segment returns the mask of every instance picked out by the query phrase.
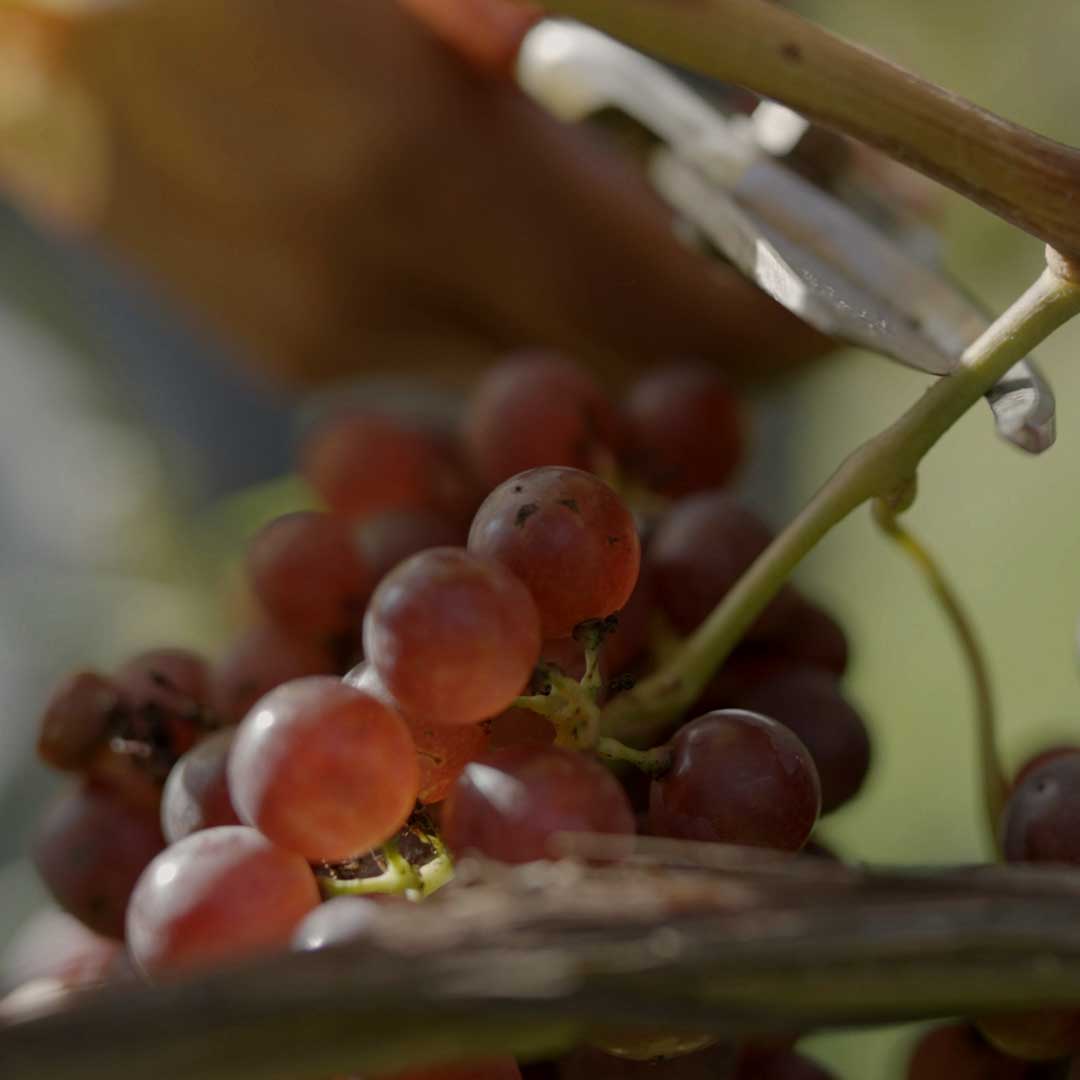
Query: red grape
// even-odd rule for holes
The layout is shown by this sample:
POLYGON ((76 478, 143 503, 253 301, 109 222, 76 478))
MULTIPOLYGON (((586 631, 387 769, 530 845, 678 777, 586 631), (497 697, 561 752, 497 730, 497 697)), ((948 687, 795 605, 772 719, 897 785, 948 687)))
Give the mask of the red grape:
MULTIPOLYGON (((658 603, 679 632, 689 633, 702 623, 772 540, 772 532, 759 518, 726 493, 708 492, 681 501, 662 519, 649 545, 648 558, 658 603)), ((781 636, 785 623, 799 607, 799 596, 791 586, 784 586, 748 631, 753 638, 781 636)))
POLYGON ((632 470, 650 489, 676 498, 727 484, 741 458, 743 447, 743 419, 738 400, 723 375, 710 369, 692 365, 673 365, 649 374, 636 383, 623 409, 628 429, 628 461, 632 470))
POLYGON ((500 561, 523 580, 536 601, 545 638, 568 638, 580 622, 609 616, 627 604, 637 580, 640 564, 640 546, 632 515, 617 496, 602 480, 576 469, 550 467, 534 469, 508 479, 488 496, 474 518, 468 544, 470 552, 500 561))
POLYGON ((268 615, 290 632, 299 636, 329 638, 359 624, 373 581, 353 525, 347 520, 330 514, 315 512, 297 512, 276 518, 261 529, 249 546, 247 564, 254 593, 268 615))
POLYGON ((644 656, 649 647, 651 626, 656 607, 654 591, 648 565, 642 561, 638 578, 630 597, 617 614, 617 627, 605 639, 602 652, 608 672, 615 673, 624 672, 644 656))
POLYGON ((129 802, 110 790, 94 784, 84 784, 63 796, 46 815, 41 824, 34 845, 34 861, 39 874, 58 903, 97 934, 123 939, 125 910, 134 885, 142 871, 164 845, 156 810, 129 802))
POLYGON ((422 427, 377 413, 352 412, 330 418, 312 432, 301 449, 301 471, 332 511, 359 519, 391 510, 427 508, 461 512, 471 499, 471 485, 446 438, 422 427))
POLYGON ((337 662, 330 649, 318 643, 291 635, 270 623, 262 623, 251 628, 235 642, 215 671, 213 700, 216 713, 228 723, 238 723, 261 697, 282 683, 306 676, 336 673, 338 669, 337 662))
POLYGON ((318 887, 309 866, 301 856, 278 847, 254 830, 239 826, 223 826, 194 833, 165 850, 150 863, 136 885, 127 914, 127 942, 133 960, 139 969, 151 977, 180 973, 287 946, 298 922, 320 902, 318 887))
POLYGON ((847 637, 842 628, 830 614, 818 606, 800 598, 782 625, 767 642, 769 649, 795 662, 828 671, 839 677, 846 672, 849 661, 849 649, 847 637))
POLYGON ((844 804, 858 793, 869 770, 871 754, 870 740, 861 716, 843 697, 834 676, 827 672, 813 667, 779 665, 768 678, 734 696, 729 704, 735 707, 766 715, 791 729, 811 753, 820 779, 822 798, 821 812, 826 813, 844 804))
POLYGON ((708 713, 681 728, 672 742, 673 757, 670 770, 651 784, 648 828, 654 835, 798 851, 809 837, 820 811, 821 788, 810 752, 790 730, 774 720, 745 711, 731 710, 708 713))
POLYGON ((375 582, 379 581, 404 560, 427 549, 438 547, 464 546, 468 531, 466 525, 447 515, 424 509, 400 511, 384 514, 365 522, 361 540, 375 582))
POLYGON ((364 652, 389 692, 407 714, 433 724, 468 724, 496 715, 510 704, 526 687, 540 653, 540 626, 535 606, 525 586, 498 562, 456 548, 437 548, 413 556, 383 579, 373 597, 364 622, 364 652))
POLYGON ((120 703, 120 692, 112 681, 93 672, 84 671, 65 678, 54 691, 42 715, 37 746, 39 755, 49 764, 58 769, 77 771, 85 767, 108 737, 109 725, 120 703))
POLYGON ((475 391, 465 424, 465 435, 476 471, 490 489, 515 474, 542 466, 567 466, 594 472, 612 460, 620 440, 618 413, 596 380, 584 368, 558 353, 537 349, 516 354, 489 371, 475 391))
POLYGON ((1080 750, 1053 756, 1029 772, 1010 794, 1002 816, 1001 831, 1003 855, 1010 862, 1037 862, 1080 863, 1080 750))
POLYGON ((173 843, 194 832, 216 826, 240 824, 229 794, 226 771, 228 757, 236 729, 230 727, 217 732, 203 740, 181 757, 168 776, 162 796, 161 807, 162 830, 167 841, 173 843))
POLYGON ((238 729, 228 762, 228 786, 239 817, 281 846, 312 861, 339 861, 370 850, 396 832, 406 821, 415 803, 419 779, 415 750, 402 717, 375 696, 328 677, 308 677, 281 686, 257 702, 238 729))
POLYGON ((1041 751, 1026 761, 1016 773, 1010 790, 1014 790, 1022 784, 1030 774, 1051 760, 1064 755, 1080 752, 1080 746, 1067 744, 1059 744, 1041 751))
POLYGON ((530 709, 516 707, 505 711, 489 722, 489 748, 493 750, 525 743, 549 745, 555 741, 555 729, 550 719, 530 709))
POLYGON ((598 762, 573 750, 522 744, 493 751, 467 765, 445 801, 442 821, 444 838, 452 850, 459 853, 473 851, 504 862, 523 863, 550 857, 549 839, 558 832, 634 833, 635 819, 626 795, 610 772, 598 762))
POLYGON ((1029 1075, 1029 1067, 1026 1063, 1002 1054, 983 1039, 975 1028, 965 1023, 953 1023, 932 1028, 923 1035, 915 1046, 908 1063, 907 1080, 1025 1080, 1029 1075))

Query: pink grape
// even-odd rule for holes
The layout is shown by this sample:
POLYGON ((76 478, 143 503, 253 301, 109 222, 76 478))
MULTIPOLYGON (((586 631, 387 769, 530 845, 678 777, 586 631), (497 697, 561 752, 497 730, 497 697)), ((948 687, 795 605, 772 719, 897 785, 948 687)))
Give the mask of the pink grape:
POLYGON ((373 597, 364 622, 364 651, 379 678, 406 714, 432 724, 470 724, 498 714, 524 691, 540 654, 540 625, 535 606, 525 586, 500 563, 456 548, 437 548, 413 556, 384 578, 373 597))
POLYGON ((329 677, 310 677, 286 683, 258 701, 238 729, 228 762, 229 791, 240 818, 286 849, 313 861, 339 861, 368 851, 396 832, 406 821, 415 803, 419 781, 415 750, 407 728, 400 716, 377 697, 329 677))
POLYGON ((512 355, 487 373, 474 393, 465 423, 465 434, 475 470, 489 488, 524 470, 550 465, 565 466, 592 471, 610 462, 620 441, 620 422, 615 408, 596 380, 581 366, 555 352, 535 348, 512 355))
POLYGON ((467 546, 472 553, 501 562, 525 583, 537 604, 545 638, 569 638, 579 623, 612 615, 628 602, 637 580, 641 555, 637 531, 630 511, 607 485, 591 474, 573 468, 537 468, 508 479, 488 496, 473 521, 467 546))
POLYGON ((455 853, 475 852, 507 863, 522 863, 552 857, 548 842, 558 832, 582 832, 633 834, 636 824, 629 800, 612 774, 601 763, 573 750, 528 744, 495 750, 467 765, 445 801, 442 824, 445 841, 455 853))
POLYGON ((254 594, 268 615, 291 633, 305 637, 330 638, 359 623, 374 582, 354 526, 344 518, 320 512, 298 512, 278 517, 263 527, 250 542, 246 562, 254 594))
POLYGON ((133 961, 145 975, 159 977, 217 965, 287 946, 298 922, 321 902, 312 870, 301 856, 278 847, 255 830, 239 826, 223 826, 194 833, 165 850, 150 863, 136 884, 127 913, 127 942, 133 961))
POLYGON ((77 771, 83 768, 107 739, 110 721, 115 715, 121 700, 120 691, 112 680, 90 671, 81 671, 63 680, 54 690, 41 717, 37 747, 40 757, 56 769, 77 771))

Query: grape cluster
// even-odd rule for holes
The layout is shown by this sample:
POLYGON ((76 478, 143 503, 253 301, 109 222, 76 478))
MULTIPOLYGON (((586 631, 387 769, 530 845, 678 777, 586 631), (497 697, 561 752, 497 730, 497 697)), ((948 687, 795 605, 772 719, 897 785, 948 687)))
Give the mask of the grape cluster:
MULTIPOLYGON (((773 538, 770 529, 728 491, 746 442, 743 406, 720 375, 684 363, 644 377, 619 404, 582 368, 563 356, 535 350, 512 356, 489 373, 473 394, 458 431, 398 413, 351 407, 322 418, 300 447, 300 469, 325 508, 288 514, 269 522, 251 539, 245 566, 258 615, 216 665, 181 649, 139 655, 112 675, 82 671, 58 687, 41 720, 39 747, 47 763, 76 775, 76 786, 44 821, 36 846, 36 864, 59 905, 99 936, 126 943, 126 955, 141 976, 160 980, 278 948, 312 948, 365 938, 387 898, 420 900, 448 878, 453 857, 471 854, 512 864, 554 857, 557 833, 643 834, 798 852, 821 817, 858 793, 871 762, 867 729, 839 685, 848 663, 847 637, 832 617, 789 584, 768 606, 683 720, 657 746, 642 751, 601 736, 602 709, 696 630, 773 538)), ((696 1036, 661 1071, 706 1070, 710 1076, 819 1077, 827 1074, 784 1043, 726 1048, 696 1036)), ((638 1032, 599 1040, 588 1068, 617 1074, 675 1050, 671 1034, 638 1032)), ((446 1078, 518 1076, 513 1061, 498 1060, 445 1071, 446 1078)), ((558 1065, 568 1078, 583 1068, 579 1054, 558 1065)))

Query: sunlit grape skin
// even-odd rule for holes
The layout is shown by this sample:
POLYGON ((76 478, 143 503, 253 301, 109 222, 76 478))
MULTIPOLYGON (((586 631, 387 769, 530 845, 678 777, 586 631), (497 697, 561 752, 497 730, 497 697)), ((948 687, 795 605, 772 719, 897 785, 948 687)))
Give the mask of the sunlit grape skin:
POLYGON ((1030 769, 1009 795, 1001 820, 1001 838, 1004 857, 1011 862, 1050 862, 1080 864, 1080 750, 1054 755, 1037 767, 1030 769))
POLYGON ((329 677, 312 676, 285 684, 259 700, 237 730, 228 764, 228 785, 239 818, 278 844, 313 861, 339 861, 374 848, 402 827, 415 803, 419 780, 415 749, 405 724, 396 712, 374 696, 329 677))
POLYGON ((640 545, 632 515, 615 493, 599 478, 577 469, 545 467, 519 474, 504 482, 487 497, 473 520, 468 545, 471 552, 500 561, 525 583, 537 604, 545 638, 566 638, 582 621, 608 617, 628 602, 638 577, 641 556, 640 545))
POLYGON ((276 846, 255 830, 240 826, 225 826, 194 833, 165 850, 149 864, 136 885, 127 914, 127 942, 133 961, 144 974, 154 978, 217 965, 259 953, 287 947, 297 923, 320 902, 319 890, 309 866, 302 857, 276 846))
POLYGON ((156 808, 135 804, 97 784, 83 784, 62 796, 42 819, 34 843, 33 856, 37 871, 58 903, 97 934, 123 939, 125 911, 131 891, 146 865, 164 846, 156 808))
POLYGON ((623 408, 628 431, 627 457, 631 469, 651 490, 674 497, 720 487, 729 481, 743 454, 743 423, 741 405, 726 379, 717 371, 700 366, 683 364, 667 366, 645 376, 635 384, 623 408))
POLYGON ((523 583, 498 562, 455 548, 436 548, 411 557, 384 578, 372 598, 363 625, 364 652, 380 680, 405 713, 433 724, 473 724, 500 713, 525 689, 540 654, 540 621, 532 598, 523 583))
POLYGON ((773 720, 742 710, 722 710, 707 714, 682 727, 673 740, 671 770, 651 784, 648 821, 651 834, 677 838, 797 851, 805 844, 818 817, 821 803, 820 781, 809 751, 788 728, 773 720))
POLYGON ((489 371, 474 392, 463 428, 475 470, 490 489, 519 472, 543 466, 564 466, 593 471, 612 457, 620 439, 618 415, 611 401, 589 372, 558 352, 536 349, 514 354, 489 371))
POLYGON ((162 829, 167 842, 174 843, 193 832, 217 826, 241 824, 228 792, 226 769, 229 752, 235 733, 235 728, 226 728, 203 739, 184 755, 170 771, 162 794, 161 809, 162 829))
POLYGON ((558 832, 581 832, 632 834, 636 824, 628 798, 610 772, 596 761, 576 751, 527 743, 495 750, 467 765, 444 803, 442 822, 444 838, 454 853, 474 852, 506 863, 522 863, 553 857, 549 841, 558 832))
POLYGON ((308 637, 330 637, 344 632, 360 620, 365 602, 373 585, 372 575, 364 559, 355 526, 342 517, 312 510, 284 515, 268 523, 252 538, 247 555, 247 567, 254 595, 269 615, 291 633, 308 637))

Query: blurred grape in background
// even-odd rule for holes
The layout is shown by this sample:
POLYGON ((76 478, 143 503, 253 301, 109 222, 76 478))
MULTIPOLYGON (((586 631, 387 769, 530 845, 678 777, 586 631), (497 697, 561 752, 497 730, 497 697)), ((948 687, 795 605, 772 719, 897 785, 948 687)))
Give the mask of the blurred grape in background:
MULTIPOLYGON (((110 667, 138 648, 170 643, 212 652, 228 627, 220 583, 243 538, 290 499, 293 488, 274 485, 290 468, 292 405, 273 394, 122 269, 94 253, 41 237, 11 210, 0 213, 0 696, 5 736, 0 742, 0 939, 36 901, 37 887, 18 859, 53 780, 31 755, 36 715, 54 679, 77 665, 110 667)), ((987 410, 974 409, 928 459, 911 522, 938 553, 974 616, 989 652, 1010 764, 1035 747, 1080 734, 1080 683, 1072 653, 1080 589, 1080 378, 1072 355, 1080 343, 1075 327, 1055 337, 1039 354, 1059 398, 1059 444, 1042 458, 1028 458, 996 440, 987 410)), ((828 822, 825 840, 846 858, 903 863, 967 862, 990 854, 977 804, 968 679, 952 639, 910 568, 860 514, 830 537, 802 568, 800 582, 841 616, 854 645, 850 689, 870 718, 876 742, 875 766, 864 794, 828 822)), ((824 24, 1003 114, 1062 141, 1080 144, 1079 77, 1072 50, 1080 30, 1080 8, 1067 0, 1043 0, 1034 13, 1002 0, 884 4, 815 0, 800 7, 824 24)), ((927 379, 867 354, 848 352, 759 393, 753 470, 743 478, 749 501, 779 525, 808 497, 849 449, 884 426, 919 394, 927 379)), ((1042 246, 951 195, 946 198, 945 262, 982 300, 999 309, 1034 277, 1042 263, 1042 246)), ((908 1032, 816 1037, 811 1046, 845 1078, 900 1076, 896 1045, 908 1032)))

